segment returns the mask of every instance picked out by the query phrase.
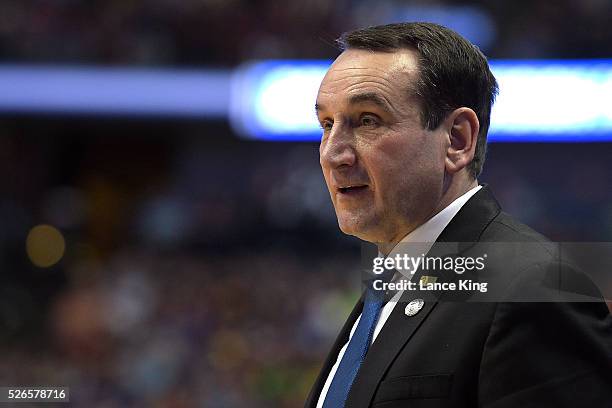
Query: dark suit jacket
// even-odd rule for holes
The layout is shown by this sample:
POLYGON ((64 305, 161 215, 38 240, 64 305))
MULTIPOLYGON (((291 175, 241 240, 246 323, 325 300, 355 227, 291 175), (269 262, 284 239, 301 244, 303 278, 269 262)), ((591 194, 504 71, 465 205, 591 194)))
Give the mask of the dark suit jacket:
MULTIPOLYGON (((536 408, 549 407, 612 407, 612 318, 604 302, 467 302, 439 299, 430 294, 406 291, 400 301, 406 302, 418 297, 425 300, 424 307, 415 315, 409 318, 404 312, 405 304, 398 303, 370 349, 351 388, 346 405, 351 408, 442 407, 536 408)), ((501 211, 502 210, 486 185, 467 202, 444 230, 437 242, 524 242, 541 243, 542 250, 523 258, 508 260, 519 273, 498 276, 499 282, 509 293, 522 291, 522 282, 542 282, 553 263, 548 240, 501 211)), ((321 390, 342 346, 347 342, 350 331, 363 306, 361 299, 353 310, 333 346, 306 402, 306 407, 315 407, 321 390)))

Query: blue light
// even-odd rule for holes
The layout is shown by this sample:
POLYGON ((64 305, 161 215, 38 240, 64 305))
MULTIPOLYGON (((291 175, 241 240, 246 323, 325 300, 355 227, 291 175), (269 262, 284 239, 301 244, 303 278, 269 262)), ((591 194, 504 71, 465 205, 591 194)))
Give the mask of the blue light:
POLYGON ((70 66, 46 66, 0 65, 0 111, 12 113, 59 113, 101 115, 130 115, 196 117, 226 117, 229 104, 230 72, 214 70, 188 70, 92 67, 70 66))
POLYGON ((515 140, 534 140, 567 141, 575 139, 581 141, 612 140, 612 61, 497 61, 490 64, 500 86, 500 94, 493 108, 491 131, 491 139, 500 141, 515 140))
POLYGON ((330 63, 295 61, 267 61, 244 66, 236 71, 233 82, 230 115, 231 124, 238 133, 246 137, 268 140, 318 140, 319 125, 315 119, 314 103, 319 85, 330 63))
MULTIPOLYGON (((321 133, 314 112, 314 103, 320 83, 331 61, 264 61, 243 66, 235 70, 192 70, 7 65, 0 65, 0 112, 19 113, 71 114, 211 118, 228 118, 237 133, 246 138, 280 141, 319 141, 321 133)), ((574 61, 551 60, 517 61, 491 61, 492 69, 500 84, 500 94, 493 108, 490 140, 496 142, 575 142, 612 141, 612 60, 596 60, 574 61)))
MULTIPOLYGON (((492 61, 491 67, 500 85, 500 93, 493 108, 490 132, 490 141, 498 142, 539 141, 561 142, 612 141, 612 60, 576 61, 492 61)), ((246 137, 267 140, 319 140, 321 132, 314 115, 314 104, 319 84, 329 66, 330 61, 268 61, 242 68, 236 75, 236 85, 232 100, 231 119, 236 131, 246 137)))

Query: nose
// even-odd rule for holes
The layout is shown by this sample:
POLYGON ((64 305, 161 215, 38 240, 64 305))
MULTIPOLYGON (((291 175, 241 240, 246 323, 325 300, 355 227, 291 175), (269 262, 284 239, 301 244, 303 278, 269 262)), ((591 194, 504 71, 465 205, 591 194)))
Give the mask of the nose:
POLYGON ((320 163, 322 167, 333 168, 339 168, 344 166, 349 167, 355 164, 357 158, 352 133, 347 125, 337 120, 333 126, 328 136, 321 142, 320 149, 320 163))

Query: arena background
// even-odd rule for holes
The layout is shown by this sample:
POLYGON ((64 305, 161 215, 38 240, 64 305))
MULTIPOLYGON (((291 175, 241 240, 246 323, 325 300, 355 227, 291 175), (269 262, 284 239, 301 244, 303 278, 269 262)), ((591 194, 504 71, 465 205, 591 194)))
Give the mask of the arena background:
MULTIPOLYGON (((340 234, 318 164, 318 145, 314 142, 268 142, 239 139, 226 120, 1 112, 0 121, 0 385, 69 385, 73 407, 300 407, 327 350, 358 294, 359 241, 340 234)), ((409 16, 426 16, 444 23, 457 14, 468 18, 466 26, 482 27, 482 48, 491 59, 580 59, 609 58, 612 54, 612 30, 609 25, 612 3, 602 0, 459 2, 376 2, 375 11, 369 1, 243 1, 239 0, 61 1, 5 0, 0 3, 0 63, 75 65, 107 67, 206 68, 231 69, 254 58, 332 59, 337 53, 332 40, 342 32, 369 23, 382 23, 396 7, 409 16)), ((612 241, 612 143, 514 143, 491 143, 482 181, 489 183, 506 211, 558 241, 612 241)))

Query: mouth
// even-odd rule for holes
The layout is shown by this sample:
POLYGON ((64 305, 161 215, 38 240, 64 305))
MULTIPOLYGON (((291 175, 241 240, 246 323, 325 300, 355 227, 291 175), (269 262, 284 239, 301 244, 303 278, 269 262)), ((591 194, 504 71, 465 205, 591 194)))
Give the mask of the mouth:
POLYGON ((349 196, 350 195, 355 195, 367 190, 368 186, 369 185, 348 185, 350 186, 340 187, 338 188, 338 192, 343 195, 349 196))

